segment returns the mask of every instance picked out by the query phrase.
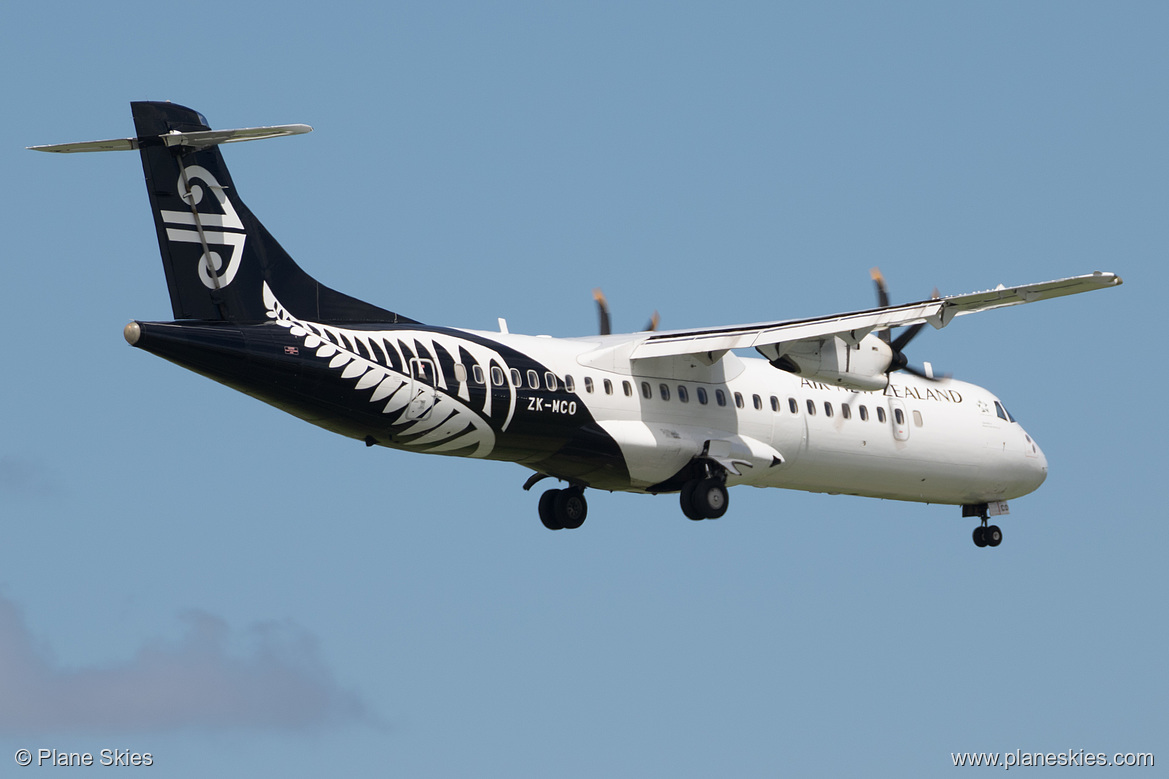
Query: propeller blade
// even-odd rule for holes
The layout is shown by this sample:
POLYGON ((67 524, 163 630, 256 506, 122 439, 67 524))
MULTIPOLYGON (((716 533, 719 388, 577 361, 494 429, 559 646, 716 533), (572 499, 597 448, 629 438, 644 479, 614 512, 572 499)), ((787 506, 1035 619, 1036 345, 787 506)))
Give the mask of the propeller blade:
POLYGON ((660 318, 659 314, 656 310, 652 315, 644 330, 651 332, 656 331, 660 322, 660 318))
POLYGON ((600 335, 611 335, 610 315, 607 302, 600 288, 595 288, 593 291, 594 298, 598 306, 599 314, 599 327, 600 335))
MULTIPOLYGON (((870 271, 870 275, 876 285, 878 304, 881 309, 890 306, 890 300, 885 280, 878 267, 873 267, 870 271)), ((890 344, 891 338, 889 329, 883 329, 877 332, 878 337, 890 344)))
POLYGON ((878 267, 873 267, 870 271, 871 277, 875 283, 877 290, 877 294, 879 307, 884 308, 890 306, 890 301, 885 280, 878 267))
MULTIPOLYGON (((923 322, 908 327, 893 340, 889 329, 878 331, 877 335, 891 347, 892 359, 887 373, 903 370, 916 376, 932 381, 938 381, 949 378, 949 374, 936 378, 931 364, 926 361, 924 371, 909 366, 907 358, 903 351, 925 326, 923 322)), ((884 308, 891 304, 885 280, 878 267, 872 267, 870 274, 876 286, 879 307, 884 308)), ((935 287, 930 298, 935 300, 940 298, 940 291, 935 287)))
POLYGON ((926 323, 919 323, 909 327, 890 343, 891 348, 895 351, 902 351, 920 332, 926 323))

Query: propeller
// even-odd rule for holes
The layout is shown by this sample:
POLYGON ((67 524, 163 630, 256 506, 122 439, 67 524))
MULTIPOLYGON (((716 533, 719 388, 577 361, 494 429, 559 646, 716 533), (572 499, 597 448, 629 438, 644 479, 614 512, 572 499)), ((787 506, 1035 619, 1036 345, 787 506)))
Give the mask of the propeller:
MULTIPOLYGON (((600 288, 595 288, 593 291, 594 298, 598 306, 599 316, 599 329, 600 335, 611 335, 611 323, 609 309, 607 301, 600 288)), ((656 331, 660 321, 658 312, 654 311, 648 323, 643 329, 643 331, 656 331)))
MULTIPOLYGON (((914 325, 909 326, 894 339, 889 329, 880 330, 877 335, 888 344, 892 352, 892 359, 888 373, 901 370, 927 380, 938 381, 949 377, 948 375, 936 376, 930 362, 925 362, 920 370, 909 365, 904 350, 921 331, 925 324, 921 322, 914 325)), ((890 300, 885 280, 878 267, 871 268, 870 274, 876 286, 879 308, 886 308, 890 306, 890 300)), ((935 287, 930 299, 938 299, 941 295, 935 287)))
POLYGON ((598 306, 599 314, 599 331, 600 335, 611 335, 610 315, 607 302, 600 288, 595 288, 593 291, 594 298, 598 306))

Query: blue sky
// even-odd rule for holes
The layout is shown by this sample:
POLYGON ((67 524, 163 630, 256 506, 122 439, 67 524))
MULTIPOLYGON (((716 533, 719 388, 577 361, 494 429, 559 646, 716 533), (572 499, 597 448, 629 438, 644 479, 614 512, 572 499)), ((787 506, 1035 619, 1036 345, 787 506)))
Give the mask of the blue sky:
POLYGON ((3 91, 4 375, 0 394, 0 765, 19 748, 149 751, 163 776, 323 775, 482 776, 936 775, 952 770, 951 751, 1151 752, 1169 762, 1166 668, 1163 365, 1160 340, 1169 180, 1169 10, 1160 3, 795 4, 551 3, 282 4, 92 5, 13 0, 0 6, 3 91), (1000 549, 976 550, 958 509, 737 487, 725 520, 692 524, 673 498, 594 493, 581 532, 545 532, 521 467, 365 449, 125 345, 121 326, 171 314, 137 157, 130 154, 43 156, 24 146, 131 135, 130 100, 169 99, 202 111, 215 128, 307 122, 314 134, 224 150, 242 197, 297 260, 324 283, 426 322, 492 330, 503 315, 513 331, 574 336, 597 327, 590 289, 604 288, 618 329, 636 329, 657 308, 666 328, 750 322, 863 308, 874 303, 868 268, 881 266, 896 301, 1109 270, 1127 281, 1116 289, 971 317, 915 340, 910 357, 994 390, 1045 449, 1052 473, 1039 492, 1013 503, 1000 549))

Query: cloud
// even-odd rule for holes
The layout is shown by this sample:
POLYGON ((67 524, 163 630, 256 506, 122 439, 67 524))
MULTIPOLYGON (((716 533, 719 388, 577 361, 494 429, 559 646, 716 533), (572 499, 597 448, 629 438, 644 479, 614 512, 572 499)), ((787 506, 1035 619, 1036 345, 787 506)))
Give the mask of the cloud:
POLYGON ((69 669, 56 666, 46 648, 33 642, 17 605, 0 596, 0 731, 31 733, 70 731, 163 731, 183 729, 236 730, 243 728, 278 730, 303 730, 354 723, 376 724, 364 704, 355 694, 341 690, 321 660, 314 636, 287 623, 263 623, 233 635, 223 620, 199 610, 183 615, 187 630, 180 640, 147 642, 129 663, 104 667, 69 669), (228 646, 246 644, 247 652, 232 652, 228 646))

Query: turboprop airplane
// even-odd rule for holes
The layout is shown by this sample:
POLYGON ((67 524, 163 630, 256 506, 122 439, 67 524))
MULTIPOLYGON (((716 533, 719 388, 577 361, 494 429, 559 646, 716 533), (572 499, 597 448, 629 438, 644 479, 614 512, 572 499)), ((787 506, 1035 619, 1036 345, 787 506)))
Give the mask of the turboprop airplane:
POLYGON ((981 387, 910 367, 904 350, 925 325, 944 328, 957 316, 1120 285, 1118 275, 1099 273, 893 306, 877 273, 878 307, 829 316, 743 325, 662 331, 610 334, 602 297, 602 335, 559 339, 498 332, 430 326, 332 290, 303 272, 243 203, 219 152, 222 144, 309 132, 305 124, 212 131, 201 114, 177 104, 134 102, 135 137, 30 148, 58 152, 139 150, 175 319, 169 322, 132 321, 123 329, 127 342, 338 434, 374 445, 415 452, 512 461, 533 471, 524 489, 549 476, 568 485, 542 493, 537 512, 548 529, 578 529, 587 516, 586 488, 679 496, 682 513, 692 520, 721 518, 728 508, 728 486, 746 485, 962 506, 963 516, 981 519, 972 536, 979 547, 1000 545, 1003 533, 988 518, 1009 513, 1007 501, 1033 492, 1046 479, 1047 463, 1039 447, 993 394, 981 387), (738 356, 734 351, 750 349, 763 358, 738 356))

